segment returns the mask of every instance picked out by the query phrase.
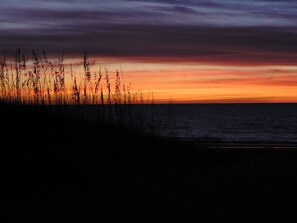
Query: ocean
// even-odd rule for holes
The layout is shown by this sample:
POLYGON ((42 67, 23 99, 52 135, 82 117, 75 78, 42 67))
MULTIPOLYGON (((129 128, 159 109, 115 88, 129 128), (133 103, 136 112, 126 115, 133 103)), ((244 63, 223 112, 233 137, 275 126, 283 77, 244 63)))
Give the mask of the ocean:
POLYGON ((234 142, 238 141, 269 142, 297 142, 297 104, 181 104, 159 105, 154 105, 98 106, 79 106, 85 117, 92 120, 100 117, 101 120, 117 122, 139 127, 163 136, 174 137, 184 140, 207 140, 212 141, 216 140, 223 141, 230 141, 234 142))
POLYGON ((215 139, 227 141, 256 141, 279 142, 297 142, 297 104, 196 104, 194 105, 159 105, 158 109, 162 115, 164 120, 166 119, 166 110, 171 112, 169 115, 173 116, 166 131, 160 131, 161 134, 166 135, 170 134, 178 138, 207 139, 215 139))

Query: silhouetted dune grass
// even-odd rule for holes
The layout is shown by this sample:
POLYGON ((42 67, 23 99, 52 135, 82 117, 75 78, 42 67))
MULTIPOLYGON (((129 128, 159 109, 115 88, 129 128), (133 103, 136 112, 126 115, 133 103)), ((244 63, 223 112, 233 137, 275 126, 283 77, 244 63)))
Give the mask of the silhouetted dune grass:
POLYGON ((5 216, 9 217, 9 222, 92 222, 102 220, 106 218, 110 221, 117 222, 127 219, 138 222, 149 222, 156 219, 166 221, 209 221, 234 220, 241 222, 260 222, 271 220, 287 222, 289 218, 294 218, 296 205, 297 150, 230 150, 208 149, 201 146, 143 134, 123 127, 96 122, 87 122, 61 113, 53 112, 42 106, 31 106, 9 105, 1 103, 0 107, 1 115, 1 207, 5 216))
MULTIPOLYGON (((72 113, 77 117, 81 112, 78 108, 82 106, 96 112, 93 118, 102 120, 110 123, 129 126, 139 130, 154 132, 161 125, 168 125, 171 123, 163 123, 168 120, 161 120, 157 115, 154 106, 154 97, 153 92, 149 92, 145 93, 141 90, 133 90, 131 83, 125 83, 123 71, 117 69, 112 73, 106 68, 100 67, 91 69, 91 64, 85 52, 82 63, 83 71, 77 71, 78 67, 74 68, 71 63, 66 65, 63 53, 55 60, 50 60, 45 51, 40 52, 33 49, 31 55, 22 54, 21 50, 17 49, 14 54, 14 58, 4 56, 0 61, 0 101, 12 104, 19 104, 26 105, 26 108, 37 106, 51 105, 49 107, 67 110, 76 107, 72 113), (147 117, 144 117, 142 107, 139 106, 140 109, 129 109, 135 105, 147 105, 146 110, 147 117)), ((54 140, 60 140, 62 136, 67 137, 71 134, 75 134, 73 129, 70 133, 65 132, 54 140)), ((27 120, 18 120, 22 122, 27 120)))

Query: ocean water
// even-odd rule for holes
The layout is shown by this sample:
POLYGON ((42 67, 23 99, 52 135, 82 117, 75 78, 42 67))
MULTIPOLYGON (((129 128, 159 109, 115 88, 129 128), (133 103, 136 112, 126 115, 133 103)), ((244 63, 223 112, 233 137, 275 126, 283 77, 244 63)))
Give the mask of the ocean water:
POLYGON ((102 120, 122 123, 126 125, 137 126, 143 129, 153 129, 153 132, 164 136, 175 137, 186 140, 197 140, 242 141, 286 142, 297 142, 297 104, 201 104, 173 105, 148 105, 106 106, 80 106, 83 115, 91 120, 97 119, 98 117, 102 120))
POLYGON ((173 116, 168 124, 169 128, 163 131, 161 129, 160 133, 164 135, 172 134, 176 137, 183 138, 204 139, 213 138, 226 141, 258 141, 281 142, 297 142, 297 104, 210 104, 198 104, 194 105, 168 105, 167 107, 164 105, 159 105, 158 109, 164 120, 169 115, 173 116))

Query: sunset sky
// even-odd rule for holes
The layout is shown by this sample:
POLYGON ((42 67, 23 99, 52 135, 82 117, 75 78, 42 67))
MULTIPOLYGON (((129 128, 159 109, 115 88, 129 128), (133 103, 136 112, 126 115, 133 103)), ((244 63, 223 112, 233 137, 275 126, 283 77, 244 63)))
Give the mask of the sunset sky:
POLYGON ((195 103, 281 102, 297 102, 297 1, 289 0, 248 0, 244 1, 234 0, 144 0, 139 1, 129 0, 87 0, 83 1, 73 0, 0 0, 0 49, 1 55, 14 51, 19 47, 26 52, 34 49, 45 50, 54 56, 63 51, 68 59, 75 61, 81 59, 86 50, 92 62, 107 67, 110 71, 121 67, 125 74, 126 80, 132 83, 135 88, 154 92, 155 98, 158 102, 195 103))

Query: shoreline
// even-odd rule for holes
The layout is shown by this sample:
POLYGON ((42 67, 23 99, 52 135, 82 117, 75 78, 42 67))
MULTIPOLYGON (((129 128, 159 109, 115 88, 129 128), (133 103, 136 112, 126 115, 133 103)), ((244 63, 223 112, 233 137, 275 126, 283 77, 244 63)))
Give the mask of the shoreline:
POLYGON ((200 145, 205 146, 209 149, 297 149, 297 142, 291 141, 269 141, 243 140, 237 140, 232 141, 222 140, 214 138, 213 140, 209 139, 197 138, 177 138, 184 142, 188 142, 193 144, 196 145, 200 145))

